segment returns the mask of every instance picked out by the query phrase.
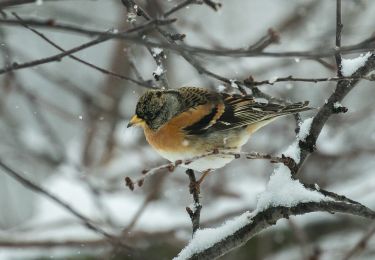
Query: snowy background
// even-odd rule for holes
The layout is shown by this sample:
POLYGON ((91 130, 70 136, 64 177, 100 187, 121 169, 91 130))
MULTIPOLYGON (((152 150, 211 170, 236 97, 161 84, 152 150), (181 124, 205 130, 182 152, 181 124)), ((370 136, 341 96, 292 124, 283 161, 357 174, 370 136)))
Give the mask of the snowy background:
MULTIPOLYGON (((125 185, 125 176, 137 179, 142 171, 166 163, 147 144, 140 129, 126 129, 127 122, 134 112, 136 101, 146 88, 109 76, 66 57, 59 61, 0 75, 0 160, 55 195, 111 234, 122 235, 127 243, 142 250, 141 259, 172 259, 191 238, 191 222, 184 208, 193 202, 188 190, 188 180, 183 168, 177 168, 173 173, 161 172, 147 179, 142 187, 130 191, 125 185)), ((168 18, 179 18, 172 26, 180 33, 186 34, 185 44, 215 49, 226 48, 247 48, 267 33, 269 27, 280 34, 280 43, 270 45, 266 51, 293 51, 320 50, 334 46, 335 36, 335 1, 245 0, 221 1, 222 7, 216 12, 206 5, 191 5, 180 10, 168 18)), ((114 251, 102 236, 88 229, 73 215, 44 196, 34 193, 7 175, 0 168, 0 259, 111 259, 134 259, 139 256, 114 251)), ((375 209, 375 131, 374 82, 362 81, 347 97, 342 104, 350 110, 346 113, 332 116, 324 128, 317 142, 317 150, 304 164, 300 177, 303 182, 316 183, 322 188, 342 194, 375 209)), ((371 225, 370 221, 347 215, 330 215, 326 213, 314 213, 281 221, 222 259, 305 259, 312 252, 320 259, 341 259, 371 225)), ((266 161, 240 159, 210 175, 202 186, 202 227, 213 227, 256 207, 258 195, 264 191, 275 166, 266 161)), ((3 10, 2 19, 13 19, 12 10, 24 19, 53 20, 58 23, 102 31, 130 29, 126 10, 120 0, 39 1, 3 10)), ((299 58, 229 58, 199 55, 194 57, 204 66, 219 75, 235 80, 244 80, 251 75, 257 80, 270 80, 290 76, 307 78, 336 76, 334 57, 323 60, 333 66, 323 66, 321 61, 299 58)), ((145 47, 125 41, 111 40, 76 53, 77 57, 111 71, 137 79, 153 80, 153 72, 160 70, 145 47)), ((55 48, 26 28, 0 22, 0 68, 15 62, 21 63, 46 57, 59 53, 55 48)), ((343 45, 355 44, 374 34, 375 15, 375 1, 345 1, 343 3, 343 45)), ((291 116, 276 121, 255 134, 243 150, 262 152, 277 155, 284 151, 295 139, 295 119, 291 116)), ((335 82, 310 83, 282 82, 271 85, 259 86, 261 90, 275 97, 295 102, 309 100, 312 107, 321 107, 334 89, 335 82)), ((221 89, 227 85, 204 74, 200 74, 179 55, 165 50, 166 73, 170 87, 193 86, 221 89)), ((94 38, 77 33, 34 26, 41 32, 65 49, 70 49, 94 38)), ((178 0, 138 1, 155 18, 182 1, 178 0)), ((375 259, 375 239, 371 239, 367 247, 357 259, 375 259)), ((155 30, 148 33, 155 39, 162 39, 155 30)), ((302 114, 303 119, 315 115, 313 111, 302 114)), ((360 56, 360 53, 344 56, 348 59, 360 56)), ((140 17, 135 17, 140 25, 145 21, 140 17)))

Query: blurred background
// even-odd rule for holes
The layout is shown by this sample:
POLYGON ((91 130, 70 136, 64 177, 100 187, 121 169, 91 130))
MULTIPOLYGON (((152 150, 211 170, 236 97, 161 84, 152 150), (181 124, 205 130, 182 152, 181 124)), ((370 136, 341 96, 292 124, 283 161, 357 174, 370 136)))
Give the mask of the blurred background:
MULTIPOLYGON (((235 58, 202 55, 187 53, 185 58, 175 52, 156 49, 151 50, 130 41, 112 39, 75 53, 76 57, 117 75, 110 75, 68 57, 53 62, 0 74, 0 161, 58 197, 110 234, 122 236, 127 244, 137 249, 135 254, 113 248, 103 236, 89 229, 68 211, 46 197, 32 191, 0 170, 0 259, 172 259, 191 238, 191 222, 184 208, 193 202, 188 189, 189 182, 183 168, 178 168, 172 173, 161 171, 146 180, 143 186, 132 191, 125 186, 125 176, 137 179, 142 171, 167 163, 147 145, 141 130, 125 128, 140 95, 150 86, 177 88, 183 86, 197 86, 236 92, 229 84, 209 75, 202 67, 227 79, 242 81, 251 76, 258 81, 290 76, 308 78, 335 77, 336 71, 334 58, 319 59, 259 57, 235 58), (136 80, 139 84, 124 79, 121 75, 136 80)), ((220 1, 222 6, 216 11, 207 4, 189 4, 165 18, 178 18, 176 22, 160 26, 166 33, 186 35, 182 43, 213 49, 232 48, 248 48, 268 33, 271 27, 281 39, 267 46, 267 51, 281 52, 290 51, 323 50, 334 46, 336 0, 266 0, 220 1)), ((128 11, 120 0, 97 0, 45 1, 39 0, 4 8, 0 14, 0 68, 56 55, 61 52, 18 21, 13 12, 41 33, 66 51, 96 38, 87 31, 120 32, 147 23, 144 18, 128 11), (84 31, 59 28, 55 25, 78 28, 84 31)), ((305 163, 300 178, 363 203, 370 208, 375 209, 375 131, 374 82, 362 81, 343 102, 349 112, 331 117, 318 139, 317 150, 305 163)), ((341 259, 371 225, 370 221, 347 215, 330 215, 326 213, 314 213, 281 221, 222 259, 341 259)), ((263 191, 274 166, 267 161, 239 159, 210 175, 201 186, 203 208, 201 214, 202 227, 214 227, 231 218, 255 207, 258 192, 263 191)), ((343 31, 342 45, 355 44, 373 35, 375 20, 375 1, 342 0, 343 31)), ((258 88, 271 96, 294 102, 309 100, 314 107, 320 107, 334 90, 335 82, 308 83, 304 82, 280 82, 273 85, 263 85, 258 88)), ((295 139, 295 119, 291 116, 280 119, 255 134, 243 150, 261 152, 277 155, 295 139)), ((179 0, 155 0, 151 1, 136 1, 151 17, 161 19, 167 11, 185 1, 179 0)), ((168 41, 154 26, 133 35, 163 43, 168 41)), ((358 259, 375 259, 375 239, 371 239, 358 259)), ((307 112, 302 117, 311 117, 316 112, 307 112)), ((344 57, 356 57, 358 53, 344 57)))

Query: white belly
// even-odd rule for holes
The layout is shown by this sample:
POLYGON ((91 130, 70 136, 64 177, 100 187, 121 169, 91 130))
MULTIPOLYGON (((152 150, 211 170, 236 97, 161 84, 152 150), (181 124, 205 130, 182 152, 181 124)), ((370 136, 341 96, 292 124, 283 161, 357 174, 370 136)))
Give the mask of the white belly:
MULTIPOLYGON (((227 164, 234 160, 234 155, 226 155, 215 154, 207 156, 191 161, 193 162, 187 164, 183 163, 180 166, 197 171, 202 172, 210 169, 212 170, 217 169, 223 167, 227 164)), ((193 158, 197 156, 189 153, 171 153, 159 151, 160 155, 172 162, 174 162, 178 160, 182 160, 184 162, 193 158)), ((230 150, 230 152, 239 152, 240 148, 234 150, 230 150)))

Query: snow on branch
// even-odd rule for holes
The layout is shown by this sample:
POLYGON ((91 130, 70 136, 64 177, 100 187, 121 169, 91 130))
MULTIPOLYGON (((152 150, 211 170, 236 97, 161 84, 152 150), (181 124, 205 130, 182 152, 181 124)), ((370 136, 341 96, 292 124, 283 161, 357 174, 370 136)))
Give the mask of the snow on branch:
POLYGON ((262 211, 256 211, 252 213, 246 212, 240 216, 228 221, 220 227, 200 230, 196 232, 193 238, 190 242, 180 253, 174 260, 191 259, 215 259, 242 245, 258 233, 275 224, 278 220, 292 216, 315 212, 344 213, 359 216, 370 219, 375 219, 375 212, 360 204, 353 204, 340 201, 326 200, 324 199, 320 201, 300 202, 293 206, 272 206, 262 211))
POLYGON ((364 66, 366 63, 366 62, 371 55, 370 51, 365 54, 362 54, 358 57, 351 59, 342 59, 341 70, 343 76, 350 76, 354 73, 360 68, 364 66))

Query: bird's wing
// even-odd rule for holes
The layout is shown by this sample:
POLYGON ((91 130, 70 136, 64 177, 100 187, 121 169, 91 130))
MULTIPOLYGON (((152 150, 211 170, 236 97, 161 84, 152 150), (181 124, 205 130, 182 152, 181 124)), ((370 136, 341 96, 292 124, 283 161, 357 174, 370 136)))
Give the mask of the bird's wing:
POLYGON ((289 105, 283 105, 277 104, 256 102, 251 96, 231 95, 223 93, 218 94, 212 94, 217 96, 211 99, 213 104, 210 112, 200 120, 184 129, 188 133, 186 134, 194 135, 217 131, 227 130, 241 127, 272 119, 280 116, 297 113, 303 111, 309 110, 312 108, 307 107, 308 102, 301 102, 289 105))
MULTIPOLYGON (((201 88, 189 87, 183 87, 178 90, 182 98, 180 102, 183 102, 184 112, 180 114, 190 117, 193 119, 193 123, 188 124, 187 126, 183 128, 186 134, 190 135, 194 135, 202 133, 207 131, 220 117, 224 112, 224 106, 221 95, 201 88)), ((188 122, 192 120, 185 120, 188 122)))
POLYGON ((178 90, 178 91, 182 97, 183 102, 184 102, 183 106, 187 109, 194 108, 200 105, 204 105, 208 103, 217 99, 216 94, 202 88, 190 87, 183 87, 179 89, 178 90))

